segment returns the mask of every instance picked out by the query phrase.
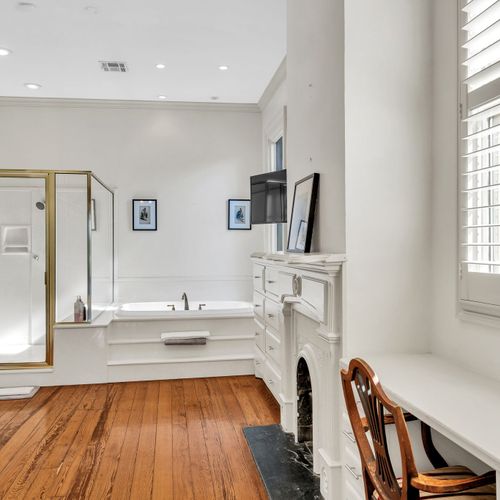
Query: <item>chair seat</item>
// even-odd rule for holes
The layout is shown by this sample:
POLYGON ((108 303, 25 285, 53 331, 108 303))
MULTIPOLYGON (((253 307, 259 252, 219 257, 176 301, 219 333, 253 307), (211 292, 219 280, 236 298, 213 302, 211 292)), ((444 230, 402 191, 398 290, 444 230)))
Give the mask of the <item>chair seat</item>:
MULTIPOLYGON (((468 490, 462 493, 448 494, 439 494, 420 491, 420 498, 436 499, 441 498, 447 500, 492 500, 496 498, 496 489, 495 485, 487 485, 484 486, 468 490)), ((429 472, 424 472, 423 475, 431 476, 441 479, 459 479, 468 478, 476 476, 471 470, 463 466, 452 466, 435 469, 429 472)), ((378 492, 373 493, 373 499, 380 500, 378 492)), ((401 486, 403 480, 397 479, 401 486)))

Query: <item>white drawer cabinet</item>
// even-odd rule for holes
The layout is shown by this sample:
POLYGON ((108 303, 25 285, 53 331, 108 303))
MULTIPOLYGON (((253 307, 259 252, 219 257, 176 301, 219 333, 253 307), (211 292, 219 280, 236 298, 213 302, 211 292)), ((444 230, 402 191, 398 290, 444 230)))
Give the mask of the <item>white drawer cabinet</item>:
POLYGON ((265 317, 266 325, 272 327, 277 333, 279 330, 279 317, 281 310, 281 304, 269 298, 265 298, 265 317))
POLYGON ((359 492, 359 491, 352 486, 350 482, 346 482, 344 485, 345 491, 345 495, 344 493, 345 500, 364 500, 364 494, 359 492))
POLYGON ((280 366, 280 341, 274 333, 269 329, 266 330, 265 347, 265 351, 267 355, 271 358, 278 367, 280 366))
POLYGON ((279 270, 268 267, 265 271, 265 290, 268 294, 273 296, 277 298, 280 296, 279 270))
POLYGON ((254 354, 255 356, 254 360, 255 374, 258 377, 264 379, 266 378, 266 358, 264 352, 258 348, 256 345, 254 354))
POLYGON ((255 264, 254 263, 253 270, 253 289, 259 292, 264 293, 265 288, 264 287, 264 283, 265 267, 261 265, 255 264))
POLYGON ((264 313, 265 315, 264 309, 265 299, 263 295, 262 295, 258 292, 254 291, 253 301, 254 311, 255 316, 262 321, 264 320, 264 313))
POLYGON ((264 354, 266 350, 265 333, 265 327, 257 320, 255 320, 255 342, 257 347, 258 347, 264 354))
POLYGON ((344 468, 343 473, 345 486, 350 485, 353 490, 360 496, 363 497, 364 486, 363 482, 361 462, 358 454, 353 452, 351 446, 344 447, 344 468))
POLYGON ((266 384, 273 394, 276 399, 278 399, 281 386, 281 376, 271 362, 267 360, 266 365, 266 375, 265 379, 266 384))

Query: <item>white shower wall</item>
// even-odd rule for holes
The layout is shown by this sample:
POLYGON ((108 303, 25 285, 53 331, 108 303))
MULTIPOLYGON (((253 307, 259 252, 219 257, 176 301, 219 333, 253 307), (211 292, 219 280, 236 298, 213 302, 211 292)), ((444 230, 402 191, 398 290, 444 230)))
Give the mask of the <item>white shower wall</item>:
MULTIPOLYGON (((44 200, 43 180, 0 179, 0 229, 9 226, 19 226, 28 229, 29 244, 24 253, 16 253, 10 254, 0 251, 0 317, 2 318, 0 332, 0 362, 4 362, 15 356, 23 357, 23 351, 34 345, 44 346, 45 340, 45 286, 44 282, 45 264, 45 211, 37 209, 35 203, 44 200)), ((44 355, 42 348, 41 355, 43 361, 44 355)))

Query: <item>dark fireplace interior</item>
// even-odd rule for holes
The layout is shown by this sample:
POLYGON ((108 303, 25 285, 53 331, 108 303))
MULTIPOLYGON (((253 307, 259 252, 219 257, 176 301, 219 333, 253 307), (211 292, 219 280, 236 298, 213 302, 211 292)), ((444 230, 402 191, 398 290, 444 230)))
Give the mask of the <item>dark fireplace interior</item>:
POLYGON ((298 433, 297 437, 299 442, 303 442, 312 452, 313 436, 313 405, 311 380, 307 362, 302 358, 300 358, 297 368, 297 382, 298 416, 297 414, 298 433))

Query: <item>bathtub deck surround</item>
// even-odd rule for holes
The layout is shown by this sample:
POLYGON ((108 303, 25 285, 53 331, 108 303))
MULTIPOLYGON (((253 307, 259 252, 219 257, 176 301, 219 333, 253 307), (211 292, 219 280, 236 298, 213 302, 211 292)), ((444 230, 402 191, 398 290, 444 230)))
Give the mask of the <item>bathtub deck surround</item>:
POLYGON ((339 421, 341 397, 338 375, 342 333, 342 271, 345 255, 327 255, 311 260, 310 256, 289 256, 293 263, 287 262, 286 255, 279 261, 266 258, 253 258, 255 329, 255 374, 262 378, 279 403, 281 412, 281 424, 285 432, 292 432, 297 441, 313 445, 313 471, 320 475, 321 492, 325 499, 340 499, 341 474, 339 438, 341 430, 339 421))
POLYGON ((253 309, 251 303, 232 301, 204 301, 206 308, 198 309, 199 303, 193 300, 190 305, 191 310, 185 311, 180 307, 174 311, 166 307, 170 302, 135 303, 125 304, 104 312, 90 324, 58 324, 54 331, 54 366, 46 370, 16 371, 3 371, 1 384, 10 386, 33 385, 44 386, 204 377, 254 374, 254 337, 253 309), (202 338, 203 342, 179 342, 175 345, 165 345, 162 334, 185 338, 192 335, 202 338))

